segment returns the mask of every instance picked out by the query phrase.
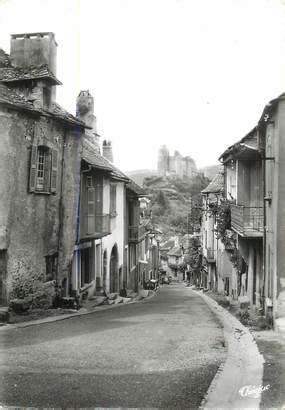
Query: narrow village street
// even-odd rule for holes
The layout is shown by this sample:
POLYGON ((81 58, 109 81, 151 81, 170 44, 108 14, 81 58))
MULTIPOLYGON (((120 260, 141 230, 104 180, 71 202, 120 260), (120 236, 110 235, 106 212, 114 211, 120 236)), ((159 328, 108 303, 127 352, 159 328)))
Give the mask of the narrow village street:
POLYGON ((123 305, 83 316, 51 323, 22 328, 8 327, 0 329, 1 351, 0 355, 1 391, 0 404, 4 406, 47 407, 155 407, 198 408, 208 388, 220 365, 226 358, 222 327, 205 302, 196 294, 182 284, 163 285, 156 296, 139 303, 123 305))

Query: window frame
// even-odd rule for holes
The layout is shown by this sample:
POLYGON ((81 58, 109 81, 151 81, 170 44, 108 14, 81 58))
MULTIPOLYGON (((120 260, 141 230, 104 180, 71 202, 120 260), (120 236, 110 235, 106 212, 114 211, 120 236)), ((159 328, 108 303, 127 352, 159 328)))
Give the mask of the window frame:
POLYGON ((30 164, 29 187, 29 192, 37 194, 54 194, 57 192, 58 166, 58 151, 46 145, 42 144, 41 144, 31 146, 30 164))

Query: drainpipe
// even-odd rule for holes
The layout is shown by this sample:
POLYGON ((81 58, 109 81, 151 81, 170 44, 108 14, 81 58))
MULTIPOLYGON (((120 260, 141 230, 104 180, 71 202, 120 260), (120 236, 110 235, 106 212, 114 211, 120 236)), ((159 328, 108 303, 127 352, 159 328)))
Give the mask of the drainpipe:
POLYGON ((265 164, 266 166, 265 157, 265 151, 264 153, 264 157, 262 157, 262 164, 263 186, 263 265, 262 263, 263 271, 263 285, 262 300, 263 298, 262 307, 262 311, 263 315, 266 315, 266 305, 265 303, 267 291, 267 285, 266 264, 266 236, 267 232, 266 231, 266 202, 265 198, 266 194, 266 173, 265 164))
POLYGON ((87 170, 81 170, 81 159, 79 162, 79 171, 78 169, 79 177, 79 187, 78 191, 77 208, 77 219, 76 240, 77 251, 76 264, 76 275, 77 279, 78 291, 80 286, 79 287, 80 279, 79 274, 81 273, 79 268, 81 261, 80 237, 80 232, 81 212, 81 197, 82 181, 81 174, 83 174, 91 171, 92 167, 93 166, 89 165, 87 170))
POLYGON ((56 269, 56 280, 55 278, 56 286, 56 293, 58 296, 58 281, 59 265, 60 257, 59 259, 60 247, 60 240, 62 233, 63 222, 62 221, 63 217, 62 213, 62 209, 63 183, 63 177, 64 161, 66 142, 66 130, 64 130, 63 141, 63 145, 61 161, 61 179, 60 188, 59 209, 58 208, 59 219, 58 238, 57 245, 58 261, 56 269))
MULTIPOLYGON (((103 248, 102 244, 103 246, 102 238, 100 238, 101 254, 101 260, 100 269, 101 285, 103 289, 103 248)), ((96 265, 95 267, 95 274, 96 272, 96 265)), ((95 277, 95 281, 96 283, 96 279, 95 277)))

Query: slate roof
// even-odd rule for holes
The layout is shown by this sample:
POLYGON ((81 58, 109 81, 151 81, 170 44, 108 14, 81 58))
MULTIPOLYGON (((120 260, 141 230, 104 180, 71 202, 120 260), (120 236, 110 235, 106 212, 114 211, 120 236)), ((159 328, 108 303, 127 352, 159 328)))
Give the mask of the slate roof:
POLYGON ((255 152, 258 154, 259 145, 258 143, 257 126, 255 126, 248 134, 236 143, 226 149, 223 154, 219 157, 219 160, 222 160, 223 163, 227 162, 230 159, 239 156, 248 154, 251 155, 255 152))
POLYGON ((270 101, 264 108, 260 119, 258 123, 258 127, 262 129, 265 125, 266 126, 268 119, 272 113, 273 113, 276 108, 276 107, 280 100, 284 100, 285 98, 285 93, 283 93, 276 98, 270 101))
POLYGON ((3 103, 9 105, 15 106, 15 107, 31 111, 38 112, 40 110, 36 110, 33 105, 32 102, 29 101, 23 96, 10 89, 5 85, 1 83, 0 84, 0 103, 3 103))
POLYGON ((37 79, 47 79, 51 81, 55 85, 60 85, 61 83, 50 70, 47 65, 43 65, 38 67, 33 66, 25 67, 15 67, 9 66, 0 68, 0 81, 5 83, 19 81, 37 79))
POLYGON ((146 192, 137 184, 132 180, 130 178, 130 182, 126 184, 127 189, 131 190, 133 192, 138 196, 145 196, 146 194, 146 192))
POLYGON ((84 139, 83 142, 83 146, 82 159, 86 161, 89 164, 97 168, 109 171, 111 172, 112 168, 108 161, 99 153, 98 153, 86 139, 84 139))
POLYGON ((86 128, 88 128, 85 123, 79 120, 74 116, 58 104, 56 103, 52 103, 50 110, 42 110, 50 114, 51 114, 56 117, 72 124, 76 125, 80 125, 86 128))
POLYGON ((222 193, 224 190, 224 176, 223 172, 218 172, 213 179, 206 188, 201 191, 202 194, 213 193, 222 193))
POLYGON ((110 172, 110 177, 116 179, 130 183, 131 183, 130 188, 137 189, 135 186, 136 184, 128 177, 108 160, 95 150, 91 143, 84 139, 83 144, 83 148, 82 159, 88 163, 96 168, 105 170, 110 172))
POLYGON ((112 168, 112 172, 111 176, 116 179, 122 180, 128 182, 130 181, 130 178, 120 170, 116 167, 109 161, 106 158, 106 161, 110 164, 112 168))
POLYGON ((8 53, 7 55, 1 47, 0 49, 0 67, 7 67, 11 66, 11 62, 8 53))
POLYGON ((219 160, 224 160, 224 156, 225 157, 232 153, 237 152, 237 150, 250 151, 254 151, 258 152, 259 148, 260 148, 258 138, 258 131, 263 130, 267 123, 268 119, 276 107, 279 102, 280 101, 285 99, 285 93, 281 93, 277 98, 273 99, 265 106, 257 125, 244 137, 239 141, 235 144, 231 146, 220 156, 219 160))
POLYGON ((0 82, 0 103, 14 107, 20 109, 27 110, 34 113, 54 117, 68 123, 81 126, 86 127, 84 123, 78 120, 71 114, 65 110, 60 106, 56 103, 53 103, 50 110, 39 109, 35 108, 32 102, 28 100, 21 94, 9 88, 4 84, 0 82))

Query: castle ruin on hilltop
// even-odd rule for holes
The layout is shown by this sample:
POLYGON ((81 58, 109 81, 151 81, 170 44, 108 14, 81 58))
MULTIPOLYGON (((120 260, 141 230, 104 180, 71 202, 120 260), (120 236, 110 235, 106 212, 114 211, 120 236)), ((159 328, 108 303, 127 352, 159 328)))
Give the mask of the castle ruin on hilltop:
POLYGON ((178 176, 181 178, 189 177, 190 178, 197 174, 197 168, 194 160, 189 156, 184 157, 177 151, 174 152, 174 155, 170 155, 167 147, 164 145, 159 148, 158 154, 158 165, 157 169, 159 175, 166 176, 178 176))

